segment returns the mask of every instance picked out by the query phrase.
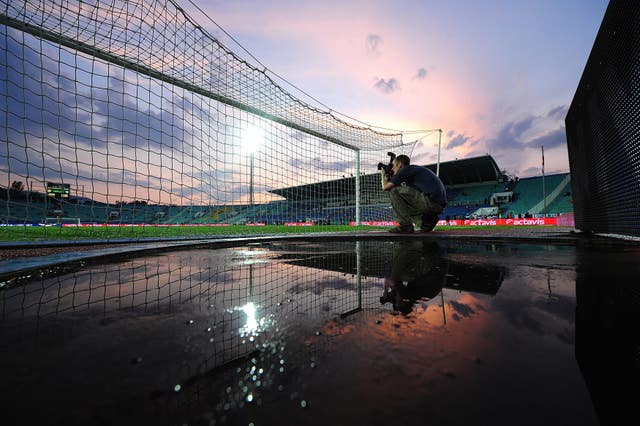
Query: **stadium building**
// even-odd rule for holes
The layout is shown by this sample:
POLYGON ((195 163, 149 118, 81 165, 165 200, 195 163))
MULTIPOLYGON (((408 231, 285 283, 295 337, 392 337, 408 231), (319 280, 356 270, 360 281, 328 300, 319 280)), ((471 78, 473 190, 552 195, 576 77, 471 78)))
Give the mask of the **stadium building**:
MULTIPOLYGON (((493 157, 489 155, 440 163, 439 175, 445 185, 449 202, 440 219, 527 217, 552 216, 572 211, 571 185, 569 173, 525 178, 510 177, 501 171, 493 157)), ((269 191, 285 198, 289 205, 306 206, 307 217, 297 219, 334 223, 343 223, 355 220, 356 215, 353 195, 356 190, 356 177, 341 179, 279 189, 269 191)), ((380 177, 379 173, 361 175, 360 181, 361 221, 391 221, 392 217, 388 194, 381 190, 380 177)), ((256 220, 268 222, 277 221, 282 218, 278 215, 270 217, 264 208, 257 207, 256 220)), ((424 165, 435 173, 437 164, 424 165)))
MULTIPOLYGON (((1 223, 60 223, 165 224, 244 224, 249 223, 282 224, 298 222, 347 225, 357 220, 355 203, 356 177, 346 178, 269 190, 284 199, 263 204, 247 205, 163 205, 140 202, 108 204, 75 195, 67 189, 64 193, 44 193, 8 189, 0 194, 10 208, 0 214, 1 223)), ((491 155, 477 157, 440 163, 439 174, 447 190, 448 204, 440 218, 445 219, 481 219, 553 216, 573 211, 570 175, 568 173, 525 178, 510 177, 501 171, 491 155)), ((360 222, 390 222, 393 218, 388 194, 381 190, 379 171, 360 176, 360 222)), ((436 172, 436 163, 424 166, 436 172)))

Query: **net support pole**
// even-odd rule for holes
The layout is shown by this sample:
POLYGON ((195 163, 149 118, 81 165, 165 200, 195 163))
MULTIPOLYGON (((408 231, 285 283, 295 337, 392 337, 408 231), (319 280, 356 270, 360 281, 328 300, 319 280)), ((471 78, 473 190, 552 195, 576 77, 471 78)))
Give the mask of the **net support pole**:
POLYGON ((340 318, 345 318, 349 316, 362 311, 362 293, 361 270, 361 242, 356 240, 355 254, 356 252, 356 274, 357 272, 356 281, 356 285, 357 305, 356 307, 344 313, 340 314, 340 318))
POLYGON ((355 225, 358 226, 360 225, 360 205, 361 201, 360 196, 360 150, 356 149, 354 150, 355 156, 355 172, 356 170, 355 179, 355 225))
MULTIPOLYGON (((253 211, 255 202, 254 197, 254 152, 250 153, 250 199, 251 215, 253 216, 253 211)), ((252 219, 253 222, 253 217, 252 219)))
POLYGON ((356 282, 357 286, 358 310, 362 310, 362 295, 361 272, 361 242, 356 240, 356 267, 357 275, 356 282))
POLYGON ((547 215, 547 207, 546 192, 545 181, 544 160, 544 146, 541 146, 542 158, 542 186, 543 192, 544 212, 544 217, 548 216, 547 215))
POLYGON ((442 133, 442 129, 438 129, 439 133, 438 149, 437 156, 436 175, 439 176, 440 163, 441 145, 442 133))

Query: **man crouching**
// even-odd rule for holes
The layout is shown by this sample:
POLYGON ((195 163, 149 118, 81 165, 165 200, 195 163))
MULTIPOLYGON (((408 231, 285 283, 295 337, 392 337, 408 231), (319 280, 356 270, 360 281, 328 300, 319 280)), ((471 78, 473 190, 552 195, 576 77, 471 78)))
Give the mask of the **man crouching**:
POLYGON ((393 175, 389 180, 384 170, 381 170, 382 186, 382 191, 389 191, 394 220, 398 222, 399 226, 388 230, 393 233, 414 233, 413 223, 415 223, 420 232, 429 232, 434 229, 438 221, 438 214, 442 213, 447 201, 445 188, 439 177, 428 168, 414 165, 410 165, 410 158, 406 155, 399 155, 393 160, 392 167, 393 175))

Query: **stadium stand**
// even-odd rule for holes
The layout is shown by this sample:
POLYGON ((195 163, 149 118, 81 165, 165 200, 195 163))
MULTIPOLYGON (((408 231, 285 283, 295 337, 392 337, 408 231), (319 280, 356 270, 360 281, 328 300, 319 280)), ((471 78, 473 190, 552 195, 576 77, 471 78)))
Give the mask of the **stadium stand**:
MULTIPOLYGON (((531 216, 544 214, 544 202, 546 193, 547 215, 553 215, 572 211, 570 191, 570 177, 569 173, 519 179, 510 178, 500 171, 494 159, 490 155, 446 162, 440 165, 440 176, 447 188, 448 204, 440 217, 454 219, 485 217, 531 216)), ((306 209, 308 216, 317 219, 323 218, 331 223, 346 223, 355 220, 355 208, 352 204, 355 187, 355 178, 347 178, 340 180, 278 189, 271 192, 286 198, 289 203, 311 202, 323 210, 319 216, 310 204, 306 209), (333 188, 334 198, 326 198, 323 194, 329 193, 329 187, 333 188)), ((362 192, 361 221, 381 220, 393 220, 387 193, 381 192, 378 173, 363 175, 361 181, 362 192)), ((434 163, 426 166, 435 172, 437 167, 434 163)))
POLYGON ((573 211, 573 203, 570 191, 566 191, 555 199, 551 204, 547 206, 547 213, 552 215, 556 215, 573 211))
MULTIPOLYGON (((67 200, 49 200, 41 193, 3 193, 11 195, 11 200, 0 214, 1 223, 43 223, 46 218, 64 217, 68 219, 79 219, 81 223, 135 224, 242 224, 254 222, 269 224, 283 224, 289 222, 311 222, 325 224, 348 224, 356 220, 356 209, 354 205, 355 177, 278 189, 269 191, 286 199, 262 204, 244 205, 200 206, 152 205, 140 202, 120 203, 110 205, 72 196, 67 200)), ((519 179, 510 179, 501 172, 491 155, 442 163, 440 167, 441 178, 446 185, 449 202, 440 219, 453 219, 544 215, 543 180, 541 176, 519 179)), ((361 176, 361 198, 360 221, 392 221, 392 212, 387 193, 381 192, 378 172, 361 176)), ((570 174, 545 175, 546 215, 555 215, 573 211, 570 174)), ((436 164, 426 165, 435 172, 436 164)))
MULTIPOLYGON (((545 176, 543 190, 543 177, 522 178, 516 184, 513 190, 513 202, 507 204, 501 212, 506 215, 511 214, 514 216, 529 214, 536 215, 544 212, 544 198, 543 194, 547 193, 547 213, 550 213, 548 207, 560 194, 563 189, 565 189, 570 182, 569 173, 545 176)), ((558 204, 556 208, 561 208, 562 204, 558 204)), ((563 213, 566 211, 560 211, 556 213, 563 213)))

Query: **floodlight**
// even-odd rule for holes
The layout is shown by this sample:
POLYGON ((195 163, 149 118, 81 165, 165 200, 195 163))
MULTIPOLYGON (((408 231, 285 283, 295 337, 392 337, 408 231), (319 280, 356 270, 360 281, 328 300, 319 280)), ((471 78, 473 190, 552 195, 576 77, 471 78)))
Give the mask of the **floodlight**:
POLYGON ((252 154, 256 152, 264 142, 264 136, 262 130, 254 126, 250 126, 244 130, 242 137, 242 151, 247 154, 252 154))

